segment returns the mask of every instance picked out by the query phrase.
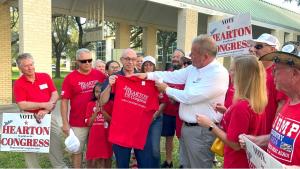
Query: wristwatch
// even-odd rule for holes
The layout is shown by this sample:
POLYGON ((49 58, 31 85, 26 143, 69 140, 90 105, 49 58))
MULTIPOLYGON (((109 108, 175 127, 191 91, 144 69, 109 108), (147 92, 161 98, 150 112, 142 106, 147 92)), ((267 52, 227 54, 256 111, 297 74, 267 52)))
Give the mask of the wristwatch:
POLYGON ((208 130, 211 131, 212 131, 215 126, 215 124, 213 123, 209 126, 208 130))

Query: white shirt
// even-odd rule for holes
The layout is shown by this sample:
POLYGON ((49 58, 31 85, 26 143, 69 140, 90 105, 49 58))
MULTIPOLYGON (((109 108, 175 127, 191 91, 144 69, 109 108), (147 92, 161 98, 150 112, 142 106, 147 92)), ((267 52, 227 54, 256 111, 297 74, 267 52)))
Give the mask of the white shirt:
POLYGON ((193 123, 197 123, 196 116, 200 114, 205 115, 210 118, 214 122, 220 122, 222 115, 214 110, 214 105, 217 103, 224 103, 226 92, 228 88, 229 78, 228 72, 217 60, 211 61, 211 63, 204 67, 199 69, 191 65, 183 69, 178 70, 171 72, 164 71, 164 72, 159 71, 147 73, 147 78, 151 80, 156 80, 163 79, 164 82, 176 84, 185 84, 184 90, 180 90, 169 87, 166 88, 166 93, 169 97, 174 99, 180 103, 179 111, 179 115, 182 120, 186 122, 193 123))

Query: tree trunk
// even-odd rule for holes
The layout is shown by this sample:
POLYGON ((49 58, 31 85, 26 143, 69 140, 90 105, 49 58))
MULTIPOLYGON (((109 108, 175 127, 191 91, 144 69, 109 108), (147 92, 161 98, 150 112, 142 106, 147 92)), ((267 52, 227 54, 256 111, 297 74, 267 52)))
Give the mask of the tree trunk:
POLYGON ((56 67, 55 74, 55 78, 60 78, 61 76, 60 67, 61 57, 61 53, 60 52, 56 52, 56 67))

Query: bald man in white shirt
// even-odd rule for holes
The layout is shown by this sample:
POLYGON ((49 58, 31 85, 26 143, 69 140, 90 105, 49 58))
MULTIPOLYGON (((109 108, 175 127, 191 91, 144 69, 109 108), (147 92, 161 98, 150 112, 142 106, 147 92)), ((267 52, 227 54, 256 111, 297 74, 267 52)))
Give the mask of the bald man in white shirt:
POLYGON ((228 86, 229 78, 228 71, 216 60, 217 46, 215 41, 213 38, 206 35, 200 35, 193 40, 191 52, 192 65, 182 69, 172 72, 153 72, 145 74, 138 74, 137 77, 153 80, 163 79, 163 82, 177 84, 185 84, 184 90, 180 90, 169 87, 164 83, 157 83, 157 86, 160 91, 164 91, 170 97, 180 102, 179 115, 184 122, 182 129, 183 153, 183 157, 187 163, 183 168, 212 168, 213 164, 214 154, 209 150, 215 137, 207 128, 200 127, 197 123, 196 116, 201 114, 207 116, 214 122, 211 127, 220 122, 223 115, 214 111, 214 103, 223 103, 228 86))

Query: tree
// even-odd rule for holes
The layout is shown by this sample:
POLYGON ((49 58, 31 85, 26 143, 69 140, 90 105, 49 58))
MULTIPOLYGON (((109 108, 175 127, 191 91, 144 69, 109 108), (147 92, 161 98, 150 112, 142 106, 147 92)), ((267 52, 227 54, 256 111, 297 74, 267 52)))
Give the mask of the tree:
POLYGON ((158 36, 158 45, 162 47, 162 56, 163 54, 162 61, 162 69, 164 70, 166 66, 168 50, 177 39, 177 33, 175 32, 171 32, 160 30, 159 30, 158 34, 157 38, 158 36))
POLYGON ((56 58, 56 65, 55 76, 56 78, 60 78, 60 63, 62 56, 63 53, 66 53, 68 46, 70 46, 71 42, 69 34, 70 32, 70 28, 73 27, 74 27, 74 20, 72 17, 63 15, 61 16, 53 16, 52 19, 52 49, 53 54, 56 58))

